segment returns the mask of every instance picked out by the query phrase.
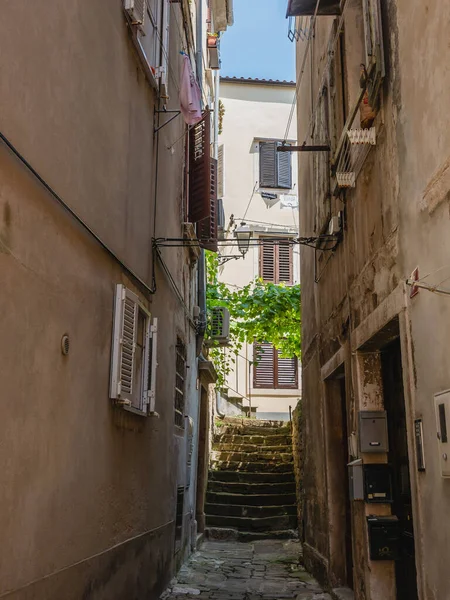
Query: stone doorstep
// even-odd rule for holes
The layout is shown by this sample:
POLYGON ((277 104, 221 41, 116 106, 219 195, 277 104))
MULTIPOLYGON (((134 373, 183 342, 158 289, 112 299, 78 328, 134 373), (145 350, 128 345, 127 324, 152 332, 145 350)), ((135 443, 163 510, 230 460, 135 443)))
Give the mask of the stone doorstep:
POLYGON ((354 593, 351 589, 347 588, 336 588, 331 591, 331 595, 333 599, 334 600, 354 600, 355 598, 354 593))
POLYGON ((288 444, 268 445, 255 444, 251 443, 214 442, 213 447, 214 451, 223 452, 239 452, 268 454, 273 453, 292 453, 292 445, 288 444))

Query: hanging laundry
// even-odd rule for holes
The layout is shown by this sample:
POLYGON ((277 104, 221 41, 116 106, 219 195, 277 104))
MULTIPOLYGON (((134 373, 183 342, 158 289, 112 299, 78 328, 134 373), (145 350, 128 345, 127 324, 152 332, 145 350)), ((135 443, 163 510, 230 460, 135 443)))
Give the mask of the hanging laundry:
POLYGON ((181 78, 180 93, 180 107, 186 124, 193 125, 199 122, 202 118, 201 101, 201 91, 192 69, 189 57, 185 54, 183 54, 183 62, 181 78))

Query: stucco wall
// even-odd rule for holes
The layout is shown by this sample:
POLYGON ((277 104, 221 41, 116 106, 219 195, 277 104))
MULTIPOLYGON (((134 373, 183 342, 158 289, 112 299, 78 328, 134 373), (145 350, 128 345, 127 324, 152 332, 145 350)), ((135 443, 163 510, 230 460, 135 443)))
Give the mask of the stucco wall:
MULTIPOLYGON (((448 578, 442 557, 449 553, 448 529, 441 526, 450 507, 450 495, 439 469, 433 394, 450 387, 448 354, 445 350, 450 307, 448 298, 423 290, 413 299, 409 299, 409 288, 402 289, 402 284, 417 265, 430 284, 437 284, 449 277, 447 231, 450 183, 448 172, 450 139, 446 92, 450 84, 450 74, 445 60, 450 8, 437 1, 424 5, 392 0, 383 5, 382 15, 387 69, 383 90, 382 107, 376 119, 377 144, 368 157, 354 190, 347 192, 343 203, 332 197, 332 213, 345 210, 343 241, 321 273, 319 283, 314 283, 314 252, 306 248, 301 251, 303 327, 303 394, 306 434, 314 428, 318 434, 308 436, 305 451, 305 485, 308 505, 316 507, 308 516, 311 521, 305 531, 306 540, 322 557, 326 570, 334 534, 327 521, 326 484, 321 449, 327 441, 320 424, 323 420, 319 406, 325 402, 324 386, 318 387, 317 381, 331 374, 331 366, 349 338, 354 353, 371 327, 374 333, 386 321, 387 315, 400 314, 400 325, 414 519, 418 592, 421 599, 445 598, 448 592, 448 578), (414 418, 423 418, 426 471, 418 474, 413 437, 414 418)), ((363 517, 354 505, 354 549, 356 598, 392 598, 393 586, 383 587, 391 576, 368 566, 364 553, 366 546, 363 517)), ((312 75, 309 60, 299 95, 299 116, 310 111, 310 84, 321 72, 320 63, 331 21, 319 18, 317 24, 312 75)), ((304 199, 300 206, 301 233, 306 233, 314 226, 315 206, 312 189, 311 158, 304 156, 299 164, 299 188, 304 199)), ((346 375, 350 380, 348 404, 350 425, 356 426, 354 411, 361 393, 358 373, 353 359, 345 360, 346 375)), ((349 34, 358 29, 357 2, 351 1, 346 19, 355 18, 346 30, 346 75, 349 86, 352 80, 350 57, 357 58, 358 49, 351 44, 349 34)), ((298 138, 305 138, 305 119, 299 118, 298 138)), ((306 45, 299 42, 297 50, 299 65, 306 45)))
MULTIPOLYGON (((67 213, 3 145, 0 149, 0 268, 3 281, 0 308, 4 317, 0 339, 1 377, 4 387, 1 420, 0 526, 3 543, 0 552, 0 594, 13 598, 93 598, 157 597, 173 573, 176 487, 185 484, 186 444, 185 433, 174 434, 175 337, 180 334, 187 346, 186 413, 193 417, 198 432, 198 400, 195 334, 164 272, 156 260, 156 295, 149 294, 67 213), (156 409, 160 418, 143 418, 113 407, 109 397, 109 384, 114 288, 120 282, 136 292, 159 321, 159 332, 156 409), (61 355, 61 335, 70 334, 70 355, 61 355)), ((20 0, 4 5, 0 29, 3 42, 0 60, 0 129, 72 209, 148 286, 152 286, 152 237, 162 235, 181 237, 184 214, 184 140, 169 148, 185 131, 180 117, 154 137, 156 97, 143 72, 128 33, 120 1, 91 3, 78 1, 56 7, 39 0, 32 7, 20 0), (159 147, 157 179, 155 175, 157 143, 159 147)), ((196 268, 191 265, 186 248, 174 248, 161 251, 190 311, 195 300, 196 268)), ((180 36, 172 34, 170 52, 169 109, 177 108, 180 36)), ((189 551, 197 462, 195 446, 190 489, 185 494, 185 527, 182 556, 189 551)))

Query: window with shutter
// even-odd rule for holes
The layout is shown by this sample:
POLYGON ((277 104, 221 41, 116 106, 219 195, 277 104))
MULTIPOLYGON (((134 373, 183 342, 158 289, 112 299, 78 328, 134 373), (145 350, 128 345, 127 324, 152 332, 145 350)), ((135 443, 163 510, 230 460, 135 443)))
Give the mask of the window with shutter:
POLYGON ((381 85, 385 75, 384 48, 383 42, 381 8, 380 0, 363 0, 364 29, 365 35, 366 61, 366 68, 370 76, 368 86, 369 104, 375 105, 381 85))
POLYGON ((279 350, 275 349, 271 344, 265 343, 254 345, 254 368, 253 387, 261 389, 298 389, 298 361, 296 357, 288 358, 282 358, 279 350))
POLYGON ((116 288, 111 367, 110 390, 110 396, 116 403, 124 408, 143 414, 154 413, 155 384, 156 374, 156 320, 151 325, 150 314, 142 304, 137 296, 120 283, 116 288))
POLYGON ((206 111, 201 121, 192 127, 189 134, 189 221, 197 225, 197 236, 202 247, 212 251, 217 252, 217 173, 217 161, 210 156, 210 131, 211 123, 209 111, 206 111))
POLYGON ((288 285, 293 285, 293 249, 292 244, 288 239, 281 241, 275 241, 261 237, 260 240, 260 263, 259 276, 266 282, 278 283, 284 283, 288 285))
POLYGON ((259 188, 292 189, 292 177, 291 156, 291 152, 277 152, 277 148, 283 142, 277 141, 269 141, 267 142, 260 142, 259 147, 260 175, 259 188))

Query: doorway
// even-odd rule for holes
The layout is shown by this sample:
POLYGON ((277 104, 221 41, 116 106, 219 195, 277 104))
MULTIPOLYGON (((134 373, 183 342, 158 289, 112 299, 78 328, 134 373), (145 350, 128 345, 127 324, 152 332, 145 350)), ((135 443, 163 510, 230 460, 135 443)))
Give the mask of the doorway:
POLYGON ((327 471, 329 496, 328 501, 330 526, 333 533, 330 537, 330 575, 333 583, 340 586, 345 585, 353 590, 352 512, 349 494, 348 465, 350 460, 348 446, 348 425, 346 381, 343 367, 329 379, 325 381, 326 389, 327 461, 328 467, 327 471))
POLYGON ((209 416, 208 395, 208 390, 202 385, 200 391, 199 430, 198 453, 197 463, 196 500, 196 516, 198 532, 202 533, 205 529, 205 517, 204 508, 208 475, 209 454, 208 450, 209 426, 208 414, 209 416))
POLYGON ((418 596, 413 523, 412 498, 410 482, 405 403, 402 374, 402 367, 400 339, 398 338, 381 350, 381 360, 384 400, 384 405, 388 418, 389 451, 388 460, 392 467, 393 477, 393 498, 392 513, 398 517, 400 529, 400 558, 395 564, 397 595, 397 600, 417 600, 418 596))

